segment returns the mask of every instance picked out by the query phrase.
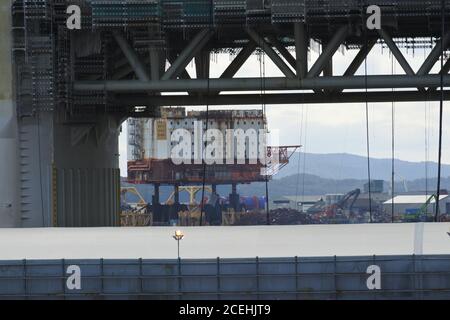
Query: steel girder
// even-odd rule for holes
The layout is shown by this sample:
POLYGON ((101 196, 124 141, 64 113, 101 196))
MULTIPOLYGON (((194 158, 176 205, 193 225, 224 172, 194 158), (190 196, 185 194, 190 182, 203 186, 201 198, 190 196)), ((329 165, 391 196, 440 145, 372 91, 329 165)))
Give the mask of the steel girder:
MULTIPOLYGON (((99 81, 80 80, 73 83, 73 90, 81 92, 142 93, 152 93, 152 97, 137 94, 135 99, 121 100, 121 103, 144 105, 200 105, 206 103, 204 98, 208 97, 208 104, 253 104, 262 99, 253 93, 265 90, 265 103, 279 104, 304 102, 313 103, 369 102, 431 100, 439 98, 436 89, 441 86, 441 74, 428 74, 439 58, 442 48, 447 49, 450 42, 450 33, 446 34, 436 45, 417 72, 413 70, 386 29, 379 30, 379 36, 384 42, 405 71, 406 75, 354 75, 378 40, 370 38, 362 47, 343 75, 333 75, 326 67, 332 65, 333 57, 339 46, 344 45, 347 37, 353 36, 354 28, 348 25, 340 26, 332 37, 324 43, 324 49, 312 66, 308 68, 307 56, 309 40, 305 23, 296 22, 292 25, 295 43, 295 58, 274 35, 261 35, 256 30, 247 28, 248 41, 242 44, 242 49, 219 78, 207 78, 208 64, 204 57, 209 57, 210 42, 215 39, 215 31, 210 28, 202 29, 178 55, 173 52, 166 57, 171 64, 167 71, 155 72, 154 67, 163 64, 161 55, 153 55, 151 61, 151 78, 147 72, 145 66, 147 60, 141 61, 121 34, 113 33, 128 62, 139 80, 113 78, 99 81), (285 77, 252 78, 233 78, 258 46, 266 54, 283 73, 285 77), (197 78, 190 78, 185 69, 195 57, 197 65, 197 78), (395 94, 388 90, 380 91, 378 89, 393 89, 397 89, 395 94), (178 95, 189 92, 189 97, 178 95), (156 98, 154 95, 167 94, 156 98)), ((440 73, 444 74, 442 85, 450 87, 450 65, 448 61, 440 73)), ((444 99, 449 96, 445 92, 444 99)))

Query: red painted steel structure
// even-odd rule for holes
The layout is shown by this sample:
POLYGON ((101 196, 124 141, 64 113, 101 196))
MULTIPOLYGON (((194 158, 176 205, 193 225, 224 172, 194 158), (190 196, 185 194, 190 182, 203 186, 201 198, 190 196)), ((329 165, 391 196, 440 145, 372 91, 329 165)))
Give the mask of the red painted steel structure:
MULTIPOLYGON (((185 164, 175 165, 171 159, 142 159, 144 160, 128 161, 128 182, 135 184, 163 184, 170 185, 181 184, 185 185, 203 183, 204 164, 185 164)), ((253 182, 261 182, 273 177, 270 175, 266 176, 262 174, 265 168, 264 164, 259 162, 256 164, 214 164, 206 166, 206 174, 205 183, 210 184, 245 184, 253 182)), ((268 158, 275 152, 279 152, 279 160, 277 165, 281 168, 288 164, 290 156, 300 146, 284 146, 282 147, 268 147, 268 158), (291 148, 295 148, 293 152, 289 153, 291 148)), ((269 172, 273 169, 269 167, 269 172)))

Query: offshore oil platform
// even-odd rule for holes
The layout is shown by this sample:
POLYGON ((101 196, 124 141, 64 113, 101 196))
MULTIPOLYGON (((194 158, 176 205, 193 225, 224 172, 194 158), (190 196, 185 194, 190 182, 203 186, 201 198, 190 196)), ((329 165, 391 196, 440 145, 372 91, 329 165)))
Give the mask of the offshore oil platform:
MULTIPOLYGON (((429 73, 440 57, 441 47, 447 53, 450 34, 441 35, 441 1, 376 1, 382 15, 379 29, 367 29, 365 20, 369 3, 354 0, 330 1, 307 0, 303 1, 202 0, 184 1, 160 0, 125 1, 75 0, 16 0, 4 2, 2 8, 2 34, 4 40, 2 66, 2 102, 7 110, 1 126, 2 154, 7 155, 1 172, 2 184, 0 225, 17 227, 68 226, 113 226, 119 224, 120 204, 120 184, 118 138, 120 125, 128 118, 159 118, 163 106, 296 104, 301 103, 338 103, 404 101, 430 101, 448 98, 446 91, 435 90, 441 83, 441 75, 429 73), (356 75, 368 53, 378 44, 388 48, 404 70, 404 74, 379 74, 356 75), (234 76, 254 52, 263 53, 277 66, 283 76, 277 77, 263 77, 259 73, 243 78, 234 76), (342 47, 359 52, 342 75, 333 73, 333 55, 342 47), (413 70, 399 49, 404 48, 431 48, 418 70, 413 70), (218 78, 210 78, 211 57, 216 53, 229 53, 233 59, 218 78), (313 42, 322 48, 319 57, 312 64, 307 58, 313 42), (195 62, 195 77, 185 70, 191 61, 195 62)), ((444 88, 450 81, 447 72, 450 67, 448 61, 442 68, 444 88)))
MULTIPOLYGON (((229 110, 193 111, 186 112, 184 108, 163 108, 161 118, 128 119, 128 169, 127 182, 133 184, 152 184, 154 188, 151 207, 152 221, 169 222, 169 217, 179 221, 179 211, 190 211, 180 205, 179 186, 197 186, 197 192, 201 191, 205 199, 204 184, 210 185, 212 189, 208 193, 208 205, 203 202, 207 199, 191 200, 189 205, 195 204, 188 216, 196 215, 197 225, 203 223, 198 220, 204 218, 209 221, 208 216, 215 215, 215 223, 221 224, 223 204, 217 191, 217 185, 231 185, 231 190, 226 207, 232 209, 234 213, 242 211, 240 196, 237 192, 237 185, 268 181, 289 162, 289 158, 299 146, 269 146, 267 139, 268 132, 265 115, 262 110, 229 110), (160 185, 173 186, 173 200, 168 207, 161 206, 160 185), (173 149, 179 140, 188 146, 180 164, 174 161, 173 149), (206 137, 216 143, 217 151, 204 146, 206 137), (180 139, 176 135, 177 131, 184 132, 188 135, 180 139), (205 207, 210 214, 200 217, 205 207), (213 140, 208 137, 209 133, 217 133, 213 140), (210 157, 210 163, 206 164, 201 159, 210 157)), ((264 203, 260 208, 265 208, 268 203, 264 203)))
MULTIPOLYGON (((250 106, 315 104, 444 101, 449 100, 450 1, 391 0, 3 0, 0 6, 0 227, 6 227, 0 233, 0 298, 41 298, 252 299, 450 299, 449 223, 372 224, 329 226, 186 227, 175 232, 173 227, 143 228, 108 228, 121 225, 136 225, 132 217, 120 217, 121 182, 118 141, 121 125, 130 118, 128 179, 132 182, 153 184, 155 189, 153 205, 158 206, 158 185, 173 185, 173 205, 177 203, 180 188, 202 184, 212 190, 219 184, 232 185, 231 206, 237 205, 236 184, 268 179, 260 174, 261 166, 228 164, 208 167, 203 156, 200 164, 173 166, 167 159, 173 131, 182 129, 195 136, 195 121, 222 132, 235 127, 267 130, 264 112, 249 111, 250 106), (382 75, 365 67, 370 52, 381 47, 393 56, 402 70, 382 75), (280 75, 267 77, 262 71, 236 76, 253 54, 263 55, 277 67, 280 75), (211 78, 212 56, 221 54, 232 58, 220 75, 211 78), (343 72, 337 73, 334 56, 340 48, 355 55, 343 72), (196 106, 237 106, 245 106, 246 110, 220 112, 195 110, 196 106), (404 51, 426 49, 427 56, 415 57, 418 67, 412 67, 404 51), (316 59, 310 60, 313 48, 319 48, 316 59), (192 62, 196 72, 188 72, 192 62), (194 108, 193 112, 176 107, 194 108)), ((277 154, 286 164, 289 148, 268 145, 263 148, 265 156, 277 154)), ((332 215, 347 209, 343 204, 324 211, 332 215)))

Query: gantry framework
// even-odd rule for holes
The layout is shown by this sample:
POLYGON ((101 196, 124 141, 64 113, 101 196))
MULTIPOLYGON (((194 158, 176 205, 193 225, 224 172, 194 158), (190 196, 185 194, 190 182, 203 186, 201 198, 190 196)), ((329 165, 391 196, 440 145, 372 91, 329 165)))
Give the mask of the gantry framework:
MULTIPOLYGON (((292 0, 135 0, 131 1, 79 0, 70 1, 56 0, 39 1, 15 0, 13 9, 17 73, 19 114, 26 115, 39 110, 63 110, 63 120, 71 122, 89 121, 93 114, 116 113, 122 117, 155 115, 159 106, 220 105, 369 102, 437 100, 441 98, 440 85, 450 86, 450 60, 446 61, 441 71, 443 83, 440 74, 429 74, 444 50, 448 50, 450 38, 450 1, 445 1, 445 11, 441 7, 441 1, 292 0), (377 43, 387 47, 402 67, 403 74, 377 75, 355 75, 369 53, 377 43), (276 65, 283 77, 234 77, 252 54, 262 52, 276 65), (431 51, 417 71, 412 68, 401 52, 402 47, 430 47, 431 51), (343 46, 349 50, 359 50, 354 59, 342 74, 333 74, 333 55, 343 46), (226 52, 234 58, 218 78, 209 78, 211 54, 226 52), (373 4, 380 5, 382 26, 381 30, 368 30, 365 25, 366 7, 373 4), (68 30, 66 24, 68 4, 78 4, 81 8, 82 30, 68 30), (317 61, 307 62, 311 40, 321 45, 322 49, 317 61), (185 69, 195 60, 196 77, 192 77, 185 69), (443 17, 445 34, 441 36, 443 17)), ((443 97, 448 100, 450 92, 444 91, 443 97)))

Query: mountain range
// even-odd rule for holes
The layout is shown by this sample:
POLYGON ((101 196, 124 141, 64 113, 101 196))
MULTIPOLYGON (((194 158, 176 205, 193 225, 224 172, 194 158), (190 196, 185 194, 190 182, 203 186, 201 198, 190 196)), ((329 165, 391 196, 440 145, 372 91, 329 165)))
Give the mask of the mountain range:
MULTIPOLYGON (((364 184, 367 183, 367 157, 349 154, 330 154, 294 153, 290 159, 290 163, 286 166, 270 181, 268 186, 270 199, 278 199, 285 196, 300 195, 322 195, 330 193, 344 193, 357 188, 363 189, 364 184)), ((437 163, 431 162, 412 162, 396 159, 394 165, 396 170, 394 189, 398 192, 409 192, 424 191, 433 192, 436 188, 437 163), (428 174, 426 178, 426 169, 428 174)), ((390 193, 391 169, 391 159, 381 159, 371 158, 371 178, 384 180, 385 191, 390 193)), ((242 196, 265 196, 265 183, 253 183, 238 186, 238 193, 242 196)), ((442 189, 450 189, 450 165, 442 165, 441 185, 442 189)), ((146 201, 150 202, 154 187, 150 185, 136 185, 146 201)), ((173 189, 169 187, 160 187, 161 201, 165 201, 173 189)), ((227 196, 230 192, 230 186, 217 186, 218 193, 223 196, 227 196)), ((180 201, 184 202, 188 201, 188 195, 180 192, 180 201)), ((126 178, 122 178, 122 186, 130 186, 126 182, 126 178)))
MULTIPOLYGON (((288 165, 283 168, 275 177, 277 179, 300 173, 315 175, 324 178, 335 179, 339 180, 344 179, 367 179, 368 175, 367 170, 367 157, 356 155, 343 153, 327 154, 303 153, 295 152, 291 157, 288 165)), ((437 176, 437 162, 413 162, 396 159, 394 160, 395 176, 395 180, 412 180, 437 176)), ((391 181, 392 160, 390 159, 370 158, 371 178, 391 181)), ((441 168, 441 177, 445 177, 450 176, 450 165, 444 163, 441 168)))

